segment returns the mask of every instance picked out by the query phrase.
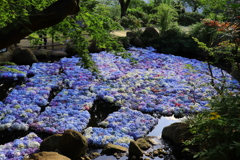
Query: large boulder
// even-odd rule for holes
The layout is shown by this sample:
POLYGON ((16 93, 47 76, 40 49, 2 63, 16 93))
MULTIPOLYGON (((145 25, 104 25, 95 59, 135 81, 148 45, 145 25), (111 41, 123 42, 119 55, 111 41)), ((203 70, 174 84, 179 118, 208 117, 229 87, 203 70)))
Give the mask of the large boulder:
POLYGON ((144 138, 140 138, 136 140, 136 144, 143 150, 147 150, 148 149, 151 147, 150 143, 144 138))
POLYGON ((166 138, 170 140, 176 145, 181 145, 182 142, 186 140, 191 138, 192 136, 193 135, 189 132, 188 127, 189 126, 185 123, 179 122, 175 122, 177 123, 174 123, 170 125, 163 128, 162 134, 162 138, 166 138))
POLYGON ((134 140, 131 140, 130 143, 128 153, 129 151, 129 155, 130 159, 134 159, 137 158, 137 159, 143 156, 143 153, 141 149, 134 140))
POLYGON ((98 53, 102 51, 103 51, 103 49, 98 47, 97 45, 97 41, 96 40, 92 40, 91 39, 90 44, 88 47, 88 51, 91 53, 98 53))
POLYGON ((66 57, 67 57, 67 53, 64 51, 52 51, 51 53, 51 57, 59 58, 66 57))
POLYGON ((142 37, 147 38, 154 38, 159 37, 159 34, 157 30, 153 27, 146 27, 143 33, 142 32, 142 37))
POLYGON ((65 50, 68 56, 73 56, 78 54, 78 52, 74 44, 72 43, 67 43, 66 49, 65 50))
POLYGON ((44 140, 41 144, 40 147, 40 151, 54 151, 64 155, 68 157, 72 160, 76 160, 85 155, 87 150, 88 144, 86 139, 81 133, 74 130, 67 130, 62 134, 56 134, 49 137, 45 139, 44 140))
POLYGON ((13 59, 12 61, 17 64, 20 65, 32 65, 33 63, 37 63, 38 61, 36 57, 30 49, 15 48, 17 49, 15 51, 14 49, 13 55, 13 59))
POLYGON ((5 52, 0 53, 0 62, 11 62, 13 58, 13 53, 15 49, 16 49, 14 45, 10 45, 12 46, 7 47, 7 51, 5 52))
POLYGON ((61 139, 60 142, 60 152, 64 155, 70 158, 72 159, 70 160, 78 160, 80 157, 85 155, 87 150, 88 144, 87 140, 81 133, 74 130, 66 130, 63 134, 61 139))
POLYGON ((105 145, 101 153, 104 154, 108 155, 112 155, 117 152, 117 153, 122 152, 126 152, 127 150, 127 148, 122 146, 116 145, 109 143, 106 145, 105 145))
POLYGON ((34 55, 38 58, 48 58, 49 57, 51 53, 50 50, 44 49, 40 49, 35 51, 34 50, 34 55))
POLYGON ((29 158, 25 158, 24 160, 71 160, 71 159, 56 152, 38 152, 40 153, 36 153, 29 156, 29 158))
POLYGON ((51 136, 50 136, 42 141, 42 142, 40 146, 40 151, 57 151, 59 152, 60 151, 59 147, 60 149, 60 144, 59 144, 61 140, 62 136, 62 134, 55 134, 51 136))
POLYGON ((144 44, 142 40, 137 36, 135 37, 131 40, 131 44, 136 47, 144 48, 145 45, 144 44))
POLYGON ((11 52, 7 51, 7 52, 0 53, 0 62, 11 62, 13 58, 13 54, 11 52))

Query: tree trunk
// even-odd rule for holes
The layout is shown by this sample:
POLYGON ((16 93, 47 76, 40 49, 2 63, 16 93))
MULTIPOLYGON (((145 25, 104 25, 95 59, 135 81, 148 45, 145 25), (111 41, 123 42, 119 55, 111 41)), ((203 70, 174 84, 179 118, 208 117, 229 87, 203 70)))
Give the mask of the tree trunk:
POLYGON ((119 0, 120 5, 121 9, 121 18, 125 16, 126 16, 127 9, 129 5, 130 1, 131 0, 127 0, 126 2, 123 0, 119 0))
POLYGON ((80 10, 79 5, 79 0, 59 0, 54 3, 42 11, 38 13, 30 15, 29 16, 29 21, 24 20, 20 19, 8 25, 0 30, 0 49, 2 49, 19 42, 19 41, 35 31, 53 26, 53 25, 57 24, 63 20, 69 15, 77 14, 80 10))

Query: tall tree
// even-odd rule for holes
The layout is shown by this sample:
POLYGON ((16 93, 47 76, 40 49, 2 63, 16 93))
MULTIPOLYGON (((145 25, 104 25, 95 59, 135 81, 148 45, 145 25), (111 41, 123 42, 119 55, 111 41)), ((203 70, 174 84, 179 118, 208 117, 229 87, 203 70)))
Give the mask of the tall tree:
POLYGON ((119 1, 121 8, 121 18, 125 16, 126 16, 127 10, 129 6, 131 0, 119 0, 119 1))
POLYGON ((192 12, 197 12, 197 10, 201 5, 201 4, 200 0, 180 0, 184 5, 186 7, 190 7, 192 10, 192 12))

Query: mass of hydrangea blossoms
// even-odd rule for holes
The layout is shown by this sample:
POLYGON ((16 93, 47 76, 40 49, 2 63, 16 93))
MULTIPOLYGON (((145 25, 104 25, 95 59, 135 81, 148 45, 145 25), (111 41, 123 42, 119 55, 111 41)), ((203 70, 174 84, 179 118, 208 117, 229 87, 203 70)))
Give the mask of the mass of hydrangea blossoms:
MULTIPOLYGON (((129 59, 125 59, 118 55, 106 52, 97 53, 93 53, 92 57, 96 64, 100 72, 98 76, 92 74, 89 70, 85 69, 78 65, 81 61, 80 57, 62 58, 59 62, 49 63, 35 63, 30 67, 26 66, 24 72, 25 83, 17 86, 11 91, 4 101, 0 103, 0 131, 5 130, 27 130, 30 128, 39 132, 47 132, 52 134, 61 133, 68 129, 73 129, 83 133, 88 140, 89 144, 101 146, 108 143, 116 144, 128 147, 130 140, 144 137, 157 124, 158 119, 148 114, 153 113, 165 116, 178 115, 201 112, 203 110, 208 109, 208 103, 212 96, 216 95, 217 91, 210 84, 212 78, 206 63, 194 59, 190 59, 177 56, 156 53, 154 49, 150 47, 146 49, 132 47, 128 51, 138 63, 132 63, 129 59), (90 111, 96 99, 101 99, 120 107, 118 111, 112 113, 96 127, 87 127, 91 116, 90 111), (50 94, 55 90, 60 91, 53 99, 49 100, 50 94), (42 112, 40 108, 44 108, 42 112)), ((221 84, 225 75, 225 86, 234 93, 239 86, 239 83, 231 75, 211 65, 215 83, 221 84)), ((13 76, 17 76, 13 73, 0 73, 0 77, 5 79, 14 80, 13 76)), ((7 156, 2 151, 0 147, 0 155, 7 156)))

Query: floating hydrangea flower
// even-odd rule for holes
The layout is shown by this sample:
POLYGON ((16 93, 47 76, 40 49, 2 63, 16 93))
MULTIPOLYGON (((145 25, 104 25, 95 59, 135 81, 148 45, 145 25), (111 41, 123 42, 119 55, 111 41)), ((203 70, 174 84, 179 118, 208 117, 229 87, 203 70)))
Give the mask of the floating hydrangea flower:
POLYGON ((15 70, 4 71, 0 71, 0 80, 4 80, 2 81, 6 80, 10 81, 11 80, 17 81, 18 80, 22 80, 26 78, 27 77, 27 73, 30 67, 29 65, 4 65, 4 67, 6 67, 10 69, 14 69, 15 70))
POLYGON ((70 129, 75 130, 79 132, 82 132, 86 127, 89 121, 90 117, 90 115, 88 111, 83 111, 75 110, 68 108, 61 109, 57 107, 46 107, 45 111, 40 114, 37 118, 30 122, 29 121, 29 126, 34 130, 43 132, 52 133, 50 134, 62 133, 66 130, 70 129))
POLYGON ((105 127, 111 128, 115 131, 125 133, 123 134, 129 135, 135 138, 136 139, 142 137, 144 137, 158 122, 159 121, 155 118, 147 114, 144 114, 138 111, 134 110, 132 110, 126 107, 122 107, 119 111, 111 113, 104 121, 99 124, 105 127))
POLYGON ((91 145, 99 147, 101 147, 109 143, 115 144, 116 145, 120 145, 128 148, 131 140, 133 140, 133 137, 125 134, 122 132, 118 132, 115 130, 111 128, 103 128, 93 127, 89 127, 84 130, 84 135, 88 141, 88 144, 91 145))
POLYGON ((33 63, 31 67, 28 72, 28 75, 44 74, 51 75, 55 75, 59 74, 60 70, 60 66, 61 68, 60 64, 56 63, 57 62, 51 63, 47 63, 39 62, 37 63, 33 63))
POLYGON ((7 143, 3 145, 0 145, 0 159, 3 160, 7 160, 11 159, 18 160, 22 160, 28 157, 28 155, 38 152, 39 150, 40 145, 42 141, 42 139, 38 137, 35 133, 31 132, 26 136, 19 139, 17 139, 12 142, 7 143))
POLYGON ((38 74, 34 76, 28 79, 27 78, 26 85, 27 86, 38 87, 47 86, 51 88, 51 89, 60 90, 58 89, 62 88, 63 84, 63 77, 59 75, 52 75, 38 74))
POLYGON ((91 92, 87 90, 88 91, 83 91, 75 89, 63 89, 62 91, 58 93, 50 103, 49 105, 52 106, 58 106, 58 108, 61 107, 62 109, 65 108, 71 108, 77 110, 88 110, 91 108, 92 108, 93 103, 96 98, 96 94, 91 92))

